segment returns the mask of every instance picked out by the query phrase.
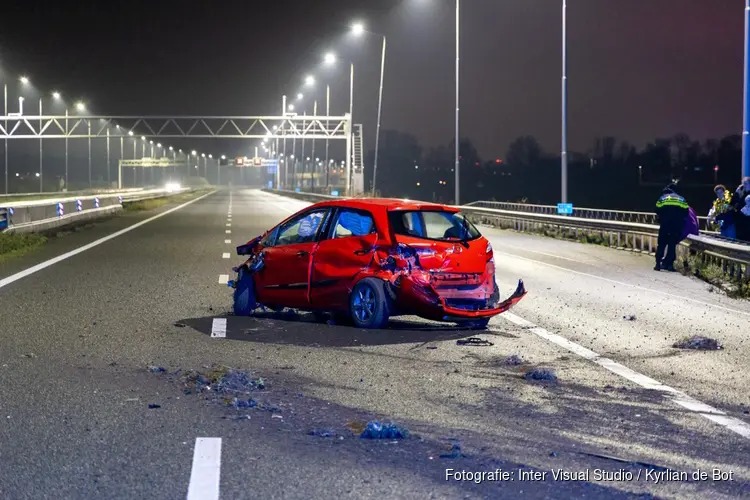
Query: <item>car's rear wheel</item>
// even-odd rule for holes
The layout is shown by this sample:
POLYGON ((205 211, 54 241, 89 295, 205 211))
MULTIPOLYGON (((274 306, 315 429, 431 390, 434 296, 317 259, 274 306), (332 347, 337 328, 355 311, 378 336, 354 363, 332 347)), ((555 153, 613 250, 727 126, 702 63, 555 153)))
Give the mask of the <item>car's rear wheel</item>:
POLYGON ((254 281, 246 266, 239 268, 234 297, 233 310, 235 316, 249 316, 257 307, 255 292, 254 281))
POLYGON ((376 278, 364 278, 355 285, 350 297, 350 310, 351 318, 355 326, 362 328, 375 329, 382 328, 387 325, 389 318, 388 302, 385 293, 383 281, 376 278))

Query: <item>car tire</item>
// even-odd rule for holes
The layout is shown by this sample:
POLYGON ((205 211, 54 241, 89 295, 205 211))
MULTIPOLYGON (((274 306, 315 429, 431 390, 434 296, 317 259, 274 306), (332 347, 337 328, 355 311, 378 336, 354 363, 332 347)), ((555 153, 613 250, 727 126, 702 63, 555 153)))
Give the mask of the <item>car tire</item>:
POLYGON ((255 292, 254 280, 247 268, 244 266, 239 269, 236 285, 234 292, 233 311, 235 316, 250 316, 257 307, 255 292))
POLYGON ((378 329, 383 328, 387 325, 389 318, 388 303, 383 281, 376 278, 364 278, 356 284, 350 296, 350 313, 351 319, 356 327, 370 329, 378 329))

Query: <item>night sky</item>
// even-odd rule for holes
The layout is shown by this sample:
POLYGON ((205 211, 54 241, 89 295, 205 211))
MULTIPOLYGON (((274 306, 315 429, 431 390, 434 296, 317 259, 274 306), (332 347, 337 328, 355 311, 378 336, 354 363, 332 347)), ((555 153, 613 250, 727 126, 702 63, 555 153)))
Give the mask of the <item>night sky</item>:
MULTIPOLYGON (((0 77, 15 81, 20 74, 27 74, 36 89, 84 99, 95 113, 141 115, 169 114, 248 115, 279 113, 282 93, 296 94, 306 73, 314 71, 326 49, 353 59, 356 67, 355 121, 364 123, 367 150, 373 147, 379 71, 380 41, 376 35, 352 40, 346 25, 359 18, 373 31, 388 35, 388 46, 382 128, 413 132, 425 147, 449 142, 453 134, 455 4, 452 0, 186 1, 143 2, 51 2, 7 1, 0 20, 0 77)), ((699 139, 741 132, 742 119, 743 1, 737 0, 569 0, 569 147, 573 150, 588 150, 596 136, 611 135, 641 145, 655 137, 684 132, 699 139)), ((462 0, 462 135, 472 138, 484 158, 502 156, 516 135, 535 135, 549 152, 559 151, 560 101, 561 0, 462 0)), ((344 64, 336 71, 316 71, 319 81, 332 83, 333 115, 346 112, 348 82, 344 64)))

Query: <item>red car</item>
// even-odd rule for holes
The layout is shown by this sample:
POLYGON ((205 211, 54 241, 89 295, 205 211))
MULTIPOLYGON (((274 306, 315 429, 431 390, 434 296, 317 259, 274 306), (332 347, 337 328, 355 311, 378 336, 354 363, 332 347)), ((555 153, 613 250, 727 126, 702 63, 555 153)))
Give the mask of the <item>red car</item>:
POLYGON ((471 222, 454 207, 422 202, 380 198, 374 199, 346 199, 321 202, 305 208, 262 235, 237 248, 237 254, 250 258, 235 270, 237 279, 228 283, 234 290, 234 313, 245 317, 262 305, 275 311, 285 307, 349 317, 360 328, 383 328, 391 316, 410 314, 433 320, 452 322, 475 328, 485 328, 490 318, 506 311, 523 298, 526 293, 522 279, 511 297, 501 302, 495 279, 495 266, 492 247, 471 222))

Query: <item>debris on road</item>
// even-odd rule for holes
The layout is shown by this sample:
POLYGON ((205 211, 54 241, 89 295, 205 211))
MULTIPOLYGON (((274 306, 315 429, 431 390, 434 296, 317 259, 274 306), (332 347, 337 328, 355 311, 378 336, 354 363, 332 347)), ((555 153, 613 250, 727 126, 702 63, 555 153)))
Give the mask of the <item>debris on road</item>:
POLYGON ((440 454, 440 458, 449 459, 461 458, 465 456, 462 452, 460 443, 454 443, 448 453, 440 454))
POLYGON ((36 354, 32 353, 26 353, 28 354, 23 354, 22 357, 27 358, 36 358, 37 356, 36 354))
POLYGON ((534 368, 525 373, 524 376, 525 380, 542 381, 557 382, 558 378, 552 369, 544 368, 534 368))
POLYGON ((157 409, 161 408, 161 405, 157 404, 149 404, 148 407, 150 409, 157 409))
POLYGON ((254 399, 250 398, 247 400, 243 400, 236 398, 231 399, 228 404, 233 407, 238 409, 243 408, 255 408, 258 406, 258 402, 254 399))
POLYGON ((151 366, 149 369, 151 373, 162 373, 166 372, 166 369, 162 367, 158 366, 151 366))
POLYGON ((720 350, 724 347, 716 340, 711 338, 700 336, 693 336, 681 339, 673 344, 673 348, 700 350, 720 350))
POLYGON ((334 430, 330 429, 312 429, 307 435, 326 438, 330 437, 334 437, 336 436, 336 432, 334 430))
POLYGON ((505 359, 504 364, 510 366, 517 366, 525 364, 525 361, 519 356, 515 354, 509 356, 505 359))
POLYGON ((229 370, 222 376, 218 380, 216 384, 216 391, 221 394, 248 394, 256 390, 261 390, 265 388, 265 384, 262 378, 254 379, 246 372, 237 370, 229 370))
POLYGON ((366 426, 360 437, 364 439, 405 439, 408 435, 408 430, 400 427, 392 423, 382 423, 378 421, 370 421, 366 426))
POLYGON ((622 318, 628 321, 634 321, 636 320, 636 316, 634 315, 626 315, 622 318))
POLYGON ((187 326, 187 325, 183 323, 177 322, 176 324, 175 322, 173 326, 180 328, 183 328, 187 326))
POLYGON ((466 339, 460 339, 456 341, 457 345, 485 346, 493 346, 493 343, 484 339, 477 337, 471 337, 466 339))

